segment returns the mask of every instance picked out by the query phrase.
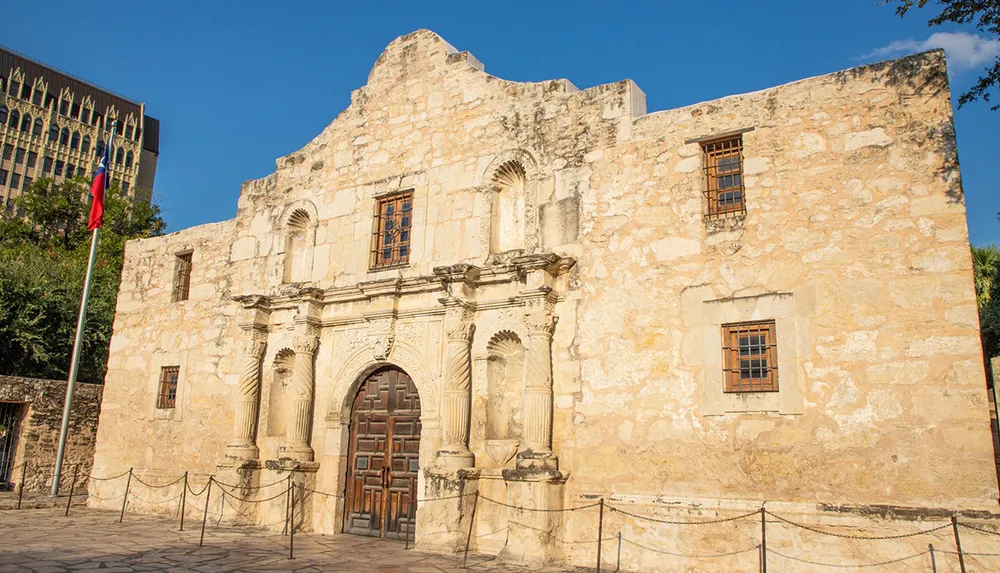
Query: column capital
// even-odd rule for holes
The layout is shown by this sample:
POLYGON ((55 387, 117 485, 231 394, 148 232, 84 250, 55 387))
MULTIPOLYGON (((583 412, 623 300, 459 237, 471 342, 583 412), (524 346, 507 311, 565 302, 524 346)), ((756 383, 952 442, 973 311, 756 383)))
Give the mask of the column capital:
POLYGON ((472 336, 474 329, 474 323, 476 308, 475 303, 466 301, 453 297, 440 299, 441 304, 445 306, 445 328, 447 337, 449 341, 463 341, 467 342, 471 341, 472 336))
POLYGON ((266 330, 270 321, 270 310, 268 297, 261 295, 239 295, 231 298, 241 306, 237 312, 237 325, 243 330, 266 330))
POLYGON ((522 292, 520 298, 523 304, 524 320, 531 334, 552 334, 557 318, 555 311, 556 294, 550 288, 541 288, 530 291, 522 292))
POLYGON ((293 348, 296 354, 315 354, 319 343, 319 337, 314 333, 307 332, 305 333, 296 335, 293 340, 293 348))
POLYGON ((259 360, 263 357, 264 351, 266 347, 267 337, 267 332, 257 328, 249 330, 247 335, 243 337, 241 348, 242 353, 247 356, 259 360))

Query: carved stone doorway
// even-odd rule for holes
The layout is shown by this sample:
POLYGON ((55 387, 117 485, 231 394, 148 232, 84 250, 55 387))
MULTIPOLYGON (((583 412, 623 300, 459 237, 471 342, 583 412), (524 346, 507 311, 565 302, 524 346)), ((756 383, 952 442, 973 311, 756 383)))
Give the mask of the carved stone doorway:
POLYGON ((344 533, 399 539, 415 538, 416 489, 419 469, 420 401, 415 385, 406 373, 396 367, 385 367, 369 375, 361 385, 352 404, 348 461, 344 533))

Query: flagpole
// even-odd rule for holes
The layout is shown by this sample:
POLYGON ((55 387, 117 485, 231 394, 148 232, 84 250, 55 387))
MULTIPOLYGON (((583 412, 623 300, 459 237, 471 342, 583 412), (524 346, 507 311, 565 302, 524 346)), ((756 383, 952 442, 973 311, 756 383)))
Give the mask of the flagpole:
MULTIPOLYGON (((69 421, 75 387, 77 379, 85 329, 87 308, 93 279, 93 272, 96 258, 98 241, 101 229, 99 226, 93 230, 87 269, 76 330, 68 382, 65 398, 60 434, 57 451, 51 495, 57 497, 59 489, 62 468, 69 427, 69 421)), ((117 122, 113 122, 108 145, 110 149, 115 133, 117 122)), ((105 174, 106 179, 111 174, 105 174)))

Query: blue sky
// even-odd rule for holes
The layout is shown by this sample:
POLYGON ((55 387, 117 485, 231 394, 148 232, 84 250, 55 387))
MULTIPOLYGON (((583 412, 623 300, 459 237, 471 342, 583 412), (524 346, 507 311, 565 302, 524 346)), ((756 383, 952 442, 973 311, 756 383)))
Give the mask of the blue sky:
MULTIPOLYGON (((972 27, 927 28, 932 11, 918 9, 902 20, 875 0, 713 2, 709 11, 692 2, 543 2, 322 2, 194 1, 88 3, 53 1, 16 3, 6 6, 3 45, 146 104, 149 114, 161 120, 161 151, 154 190, 171 231, 234 217, 241 182, 272 173, 277 158, 301 148, 349 104, 350 91, 364 84, 373 61, 393 38, 423 27, 436 31, 459 50, 470 50, 493 75, 522 82, 566 77, 581 89, 630 77, 646 92, 648 110, 655 111, 755 90, 930 47, 948 48, 954 98, 972 84, 1000 44, 975 40, 972 27)), ((990 112, 988 104, 974 103, 956 111, 956 125, 972 243, 1000 242, 1000 185, 996 180, 995 137, 1000 131, 1000 112, 990 112)))

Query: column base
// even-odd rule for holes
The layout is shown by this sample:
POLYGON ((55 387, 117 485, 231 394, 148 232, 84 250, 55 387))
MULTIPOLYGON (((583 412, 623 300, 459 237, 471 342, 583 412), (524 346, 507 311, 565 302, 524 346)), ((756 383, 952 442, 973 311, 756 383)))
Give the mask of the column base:
POLYGON ((259 448, 255 445, 251 443, 236 443, 226 446, 225 453, 225 457, 230 460, 247 461, 256 461, 259 457, 259 448))
POLYGON ((517 453, 516 466, 519 469, 557 470, 558 470, 558 457, 551 451, 536 451, 528 450, 517 453))
POLYGON ((464 549, 468 534, 474 505, 479 486, 479 474, 478 470, 430 468, 425 471, 424 501, 418 504, 416 535, 415 543, 417 547, 443 552, 455 553, 464 549))
POLYGON ((563 557, 562 536, 564 513, 555 511, 563 508, 563 487, 568 476, 556 470, 544 469, 507 469, 502 472, 507 488, 506 503, 511 506, 535 509, 544 509, 549 511, 530 511, 526 509, 508 509, 508 532, 507 543, 498 555, 499 560, 529 566, 538 566, 560 562, 563 557))
POLYGON ((312 448, 307 444, 290 444, 279 446, 279 459, 283 460, 287 459, 299 462, 313 462, 315 456, 312 448))
POLYGON ((440 468, 453 469, 458 469, 473 468, 475 465, 475 456, 469 449, 457 450, 451 450, 441 449, 436 452, 436 466, 440 468))
POLYGON ((217 465, 216 480, 219 484, 217 489, 213 488, 213 505, 220 504, 224 522, 235 525, 256 525, 258 521, 258 504, 253 502, 259 494, 261 464, 256 460, 230 458, 227 450, 227 457, 217 465))

